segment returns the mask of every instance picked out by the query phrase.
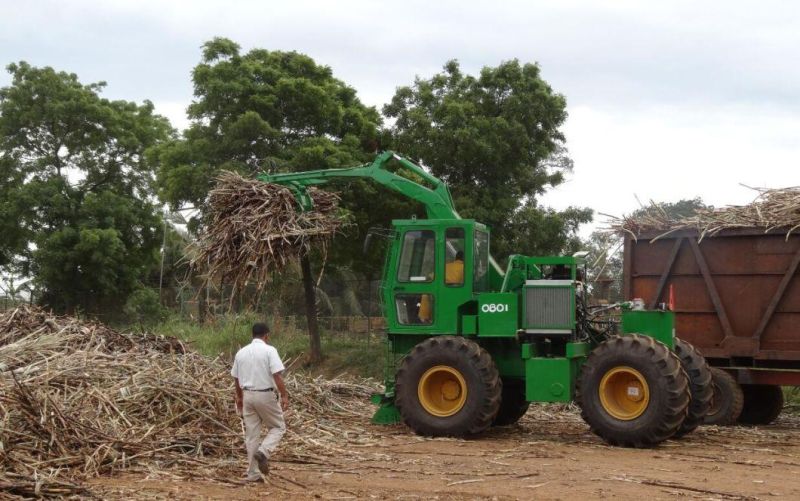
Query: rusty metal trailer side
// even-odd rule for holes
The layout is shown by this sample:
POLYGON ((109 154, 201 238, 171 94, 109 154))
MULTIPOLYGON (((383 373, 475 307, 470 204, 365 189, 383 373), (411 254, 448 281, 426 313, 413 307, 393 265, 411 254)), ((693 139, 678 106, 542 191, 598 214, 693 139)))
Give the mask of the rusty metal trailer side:
POLYGON ((764 232, 756 229, 723 230, 712 237, 706 236, 700 242, 698 232, 682 231, 644 234, 635 239, 626 235, 624 246, 624 277, 623 291, 626 298, 643 298, 649 307, 668 301, 670 288, 673 292, 677 335, 698 347, 713 365, 727 368, 738 375, 741 384, 763 384, 800 385, 800 235, 792 235, 787 239, 785 231, 764 232))

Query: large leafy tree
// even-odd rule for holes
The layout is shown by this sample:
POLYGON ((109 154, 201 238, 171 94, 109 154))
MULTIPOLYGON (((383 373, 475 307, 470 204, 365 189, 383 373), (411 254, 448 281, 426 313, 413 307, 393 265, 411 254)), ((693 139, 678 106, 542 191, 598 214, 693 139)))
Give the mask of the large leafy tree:
POLYGON ((237 44, 222 37, 205 43, 201 61, 193 70, 195 101, 187 108, 191 122, 182 139, 173 141, 156 150, 155 155, 160 164, 158 179, 161 196, 176 208, 189 203, 201 209, 216 174, 224 168, 252 175, 259 172, 316 169, 349 166, 369 160, 378 147, 380 116, 374 108, 365 106, 358 100, 355 90, 334 77, 329 67, 316 64, 310 57, 298 53, 255 49, 242 55, 237 44))
POLYGON ((144 155, 145 150, 166 139, 172 131, 167 120, 153 113, 153 105, 110 100, 99 97, 104 83, 83 85, 74 74, 59 72, 49 67, 37 68, 23 62, 7 66, 12 78, 11 85, 0 90, 0 173, 2 177, 0 219, 4 240, 0 247, 0 260, 14 265, 19 274, 34 276, 43 303, 62 311, 82 310, 94 313, 117 312, 148 269, 157 263, 161 226, 157 208, 153 205, 152 170, 144 155))
MULTIPOLYGON (((182 137, 153 150, 153 160, 159 163, 158 180, 160 196, 175 209, 188 206, 199 209, 189 228, 196 229, 204 214, 204 203, 215 175, 225 168, 250 176, 260 172, 298 171, 352 166, 371 161, 387 139, 380 128, 381 116, 375 108, 366 106, 359 100, 354 89, 334 76, 331 69, 300 53, 255 49, 242 54, 238 45, 229 39, 216 38, 204 44, 201 62, 194 69, 192 75, 195 99, 188 109, 191 124, 182 137)), ((359 233, 384 221, 386 214, 408 215, 410 204, 386 193, 367 182, 357 182, 352 190, 341 187, 344 207, 351 211, 355 222, 346 238, 338 240, 332 262, 359 268, 362 260, 355 258, 361 239, 359 233)))
MULTIPOLYGON (((332 70, 299 53, 255 49, 243 54, 232 40, 217 37, 204 45, 201 62, 193 69, 193 78, 195 99, 187 111, 192 123, 182 137, 153 150, 152 158, 160 164, 158 179, 160 195, 174 208, 190 206, 200 209, 191 227, 195 230, 204 215, 204 203, 215 176, 221 169, 235 170, 249 176, 261 172, 293 171, 352 166, 372 160, 381 140, 381 117, 375 108, 366 106, 357 98, 355 90, 333 76, 332 70)), ((357 189, 343 191, 343 206, 352 211, 355 223, 350 231, 356 234, 380 222, 386 213, 375 209, 378 190, 367 183, 359 182, 357 189)), ((358 267, 359 238, 337 239, 331 261, 358 267)), ((313 310, 314 295, 308 259, 303 264, 308 307, 313 310)), ((318 346, 314 346, 316 335, 312 332, 312 360, 319 357, 318 346)), ((309 315, 310 330, 314 331, 315 316, 312 311, 309 315)))
POLYGON ((493 247, 496 257, 528 251, 552 253, 561 251, 573 240, 578 224, 591 220, 591 210, 574 208, 561 212, 539 207, 534 198, 563 181, 565 172, 572 166, 564 145, 565 139, 561 128, 567 116, 565 98, 556 92, 541 78, 539 66, 511 60, 496 67, 484 67, 477 77, 463 74, 457 61, 449 61, 442 72, 428 79, 417 78, 413 85, 400 87, 382 112, 395 121, 392 129, 395 148, 419 161, 450 186, 458 209, 462 216, 474 218, 490 225, 493 230, 493 247))

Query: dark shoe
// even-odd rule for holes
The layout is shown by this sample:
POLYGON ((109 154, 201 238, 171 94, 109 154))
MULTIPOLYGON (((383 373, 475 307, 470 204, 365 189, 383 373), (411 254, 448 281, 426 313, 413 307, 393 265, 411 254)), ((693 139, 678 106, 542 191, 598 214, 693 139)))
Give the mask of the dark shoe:
POLYGON ((260 477, 247 477, 245 480, 246 483, 264 483, 264 482, 263 478, 259 476, 260 477))
POLYGON ((260 451, 256 451, 254 455, 254 459, 256 460, 259 470, 262 474, 267 475, 269 472, 269 461, 267 457, 264 453, 260 451))

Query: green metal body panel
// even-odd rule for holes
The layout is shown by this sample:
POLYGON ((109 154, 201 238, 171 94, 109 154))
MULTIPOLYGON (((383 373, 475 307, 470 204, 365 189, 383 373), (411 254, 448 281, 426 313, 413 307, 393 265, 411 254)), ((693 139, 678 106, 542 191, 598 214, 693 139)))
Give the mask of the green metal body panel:
POLYGON ((514 293, 482 293, 478 295, 478 335, 481 337, 507 337, 514 338, 519 328, 519 315, 518 311, 519 295, 514 293))
POLYGON ((461 325, 460 330, 461 334, 467 336, 472 335, 476 335, 478 332, 478 316, 470 314, 461 315, 461 325))
POLYGON ((623 310, 622 317, 622 334, 628 334, 635 333, 649 336, 654 338, 667 346, 670 350, 674 350, 674 345, 675 329, 674 328, 675 316, 674 312, 657 310, 623 310))
POLYGON ((574 397, 575 385, 582 366, 591 348, 588 343, 579 342, 567 344, 565 357, 538 357, 535 346, 531 344, 523 344, 522 355, 525 361, 525 383, 526 400, 533 402, 570 402, 574 397))

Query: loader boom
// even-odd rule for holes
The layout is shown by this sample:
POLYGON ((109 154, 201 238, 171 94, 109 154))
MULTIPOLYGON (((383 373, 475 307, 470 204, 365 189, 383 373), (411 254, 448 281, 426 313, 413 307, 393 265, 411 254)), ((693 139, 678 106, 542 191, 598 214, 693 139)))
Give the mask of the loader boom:
MULTIPOLYGON (((378 155, 372 163, 349 168, 324 169, 291 173, 268 174, 264 173, 257 176, 262 181, 286 186, 292 190, 302 210, 312 210, 313 202, 307 192, 308 187, 323 185, 331 181, 345 179, 369 179, 408 198, 419 202, 425 207, 427 219, 462 219, 454 207, 453 200, 446 183, 426 171, 409 160, 391 151, 387 151, 378 155), (388 163, 394 159, 414 175, 419 177, 427 186, 388 170, 388 163)), ((502 283, 504 273, 494 259, 490 257, 490 283, 502 283)))

